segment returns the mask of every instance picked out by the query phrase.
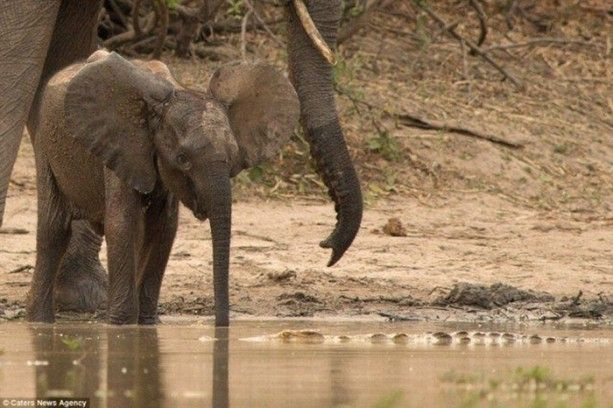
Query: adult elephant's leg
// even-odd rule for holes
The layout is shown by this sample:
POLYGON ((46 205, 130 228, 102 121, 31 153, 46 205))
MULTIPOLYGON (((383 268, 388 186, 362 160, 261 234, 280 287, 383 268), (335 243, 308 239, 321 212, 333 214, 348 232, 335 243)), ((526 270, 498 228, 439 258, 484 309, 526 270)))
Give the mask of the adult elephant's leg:
MULTIPOLYGON (((100 262, 99 255, 102 239, 86 221, 73 221, 70 243, 61 265, 56 284, 56 305, 60 310, 93 311, 106 301, 107 281, 105 272, 100 262)), ((97 19, 101 5, 101 0, 63 0, 58 12, 56 25, 52 37, 40 82, 28 121, 28 127, 31 135, 35 135, 38 124, 38 108, 43 87, 49 77, 66 66, 86 58, 96 49, 96 33, 97 19)))
POLYGON ((11 172, 15 161, 25 123, 42 70, 53 30, 60 1, 22 0, 18 1, 8 0, 0 0, 0 227, 3 219, 6 195, 11 172))
MULTIPOLYGON (((332 75, 332 68, 315 47, 302 25, 294 7, 290 4, 288 31, 288 57, 291 79, 299 96, 301 107, 301 120, 318 172, 322 177, 334 202, 337 215, 337 224, 331 235, 319 245, 332 249, 332 256, 328 265, 331 266, 339 260, 352 243, 359 229, 362 216, 362 196, 359 182, 346 145, 336 109, 332 75)), ((318 30, 331 48, 335 45, 342 12, 340 0, 305 0, 308 12, 318 30)))

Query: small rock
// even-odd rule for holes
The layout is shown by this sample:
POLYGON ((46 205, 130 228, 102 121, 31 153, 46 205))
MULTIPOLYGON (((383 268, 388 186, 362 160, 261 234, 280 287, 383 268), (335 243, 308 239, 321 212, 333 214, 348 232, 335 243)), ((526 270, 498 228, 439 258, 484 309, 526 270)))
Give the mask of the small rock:
POLYGON ((383 233, 390 236, 399 237, 406 237, 407 235, 406 230, 399 219, 395 217, 389 219, 387 223, 383 227, 383 233))

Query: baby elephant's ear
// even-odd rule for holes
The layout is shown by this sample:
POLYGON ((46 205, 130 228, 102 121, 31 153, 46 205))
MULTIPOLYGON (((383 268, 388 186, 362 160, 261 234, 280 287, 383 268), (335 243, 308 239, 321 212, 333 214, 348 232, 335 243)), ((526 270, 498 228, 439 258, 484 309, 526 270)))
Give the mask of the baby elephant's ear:
POLYGON ((209 86, 212 96, 227 105, 229 114, 229 120, 239 148, 239 162, 234 165, 234 173, 246 168, 256 165, 272 157, 289 139, 298 120, 300 111, 299 102, 294 88, 286 77, 270 65, 259 63, 232 63, 222 67, 215 72, 210 81, 209 86))
POLYGON ((81 69, 68 84, 64 104, 68 132, 96 156, 123 181, 141 193, 147 193, 153 190, 157 176, 153 159, 153 146, 146 120, 148 111, 167 100, 175 88, 169 82, 139 68, 115 53, 100 54, 81 69))

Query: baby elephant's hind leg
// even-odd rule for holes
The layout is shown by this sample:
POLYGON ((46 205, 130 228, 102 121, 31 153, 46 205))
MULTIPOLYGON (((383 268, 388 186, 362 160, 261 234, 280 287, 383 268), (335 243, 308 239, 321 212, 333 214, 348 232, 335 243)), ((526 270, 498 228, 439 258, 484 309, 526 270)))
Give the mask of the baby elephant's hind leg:
POLYGON ((64 255, 70 238, 70 217, 66 210, 66 206, 56 185, 50 170, 46 164, 37 163, 38 209, 37 244, 36 264, 29 294, 27 309, 27 319, 32 321, 53 323, 54 319, 54 285, 59 266, 64 255))
POLYGON ((152 205, 148 208, 145 220, 145 232, 139 260, 139 315, 138 324, 154 324, 158 322, 157 309, 162 279, 176 234, 178 221, 178 205, 175 199, 168 198, 152 205))
POLYGON ((99 259, 99 253, 102 241, 102 237, 95 232, 88 221, 82 220, 74 220, 71 224, 71 236, 66 253, 62 261, 57 279, 55 296, 57 309, 81 312, 94 312, 100 306, 105 307, 107 291, 107 278, 106 273, 99 259))

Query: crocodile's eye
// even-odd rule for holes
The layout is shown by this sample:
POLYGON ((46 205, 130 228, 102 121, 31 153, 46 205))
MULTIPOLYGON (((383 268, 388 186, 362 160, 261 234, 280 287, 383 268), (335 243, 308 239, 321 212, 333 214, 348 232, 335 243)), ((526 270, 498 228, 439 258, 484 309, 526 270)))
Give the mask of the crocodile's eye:
POLYGON ((178 153, 176 157, 176 162, 180 169, 186 171, 191 169, 191 162, 188 157, 185 153, 178 153))

